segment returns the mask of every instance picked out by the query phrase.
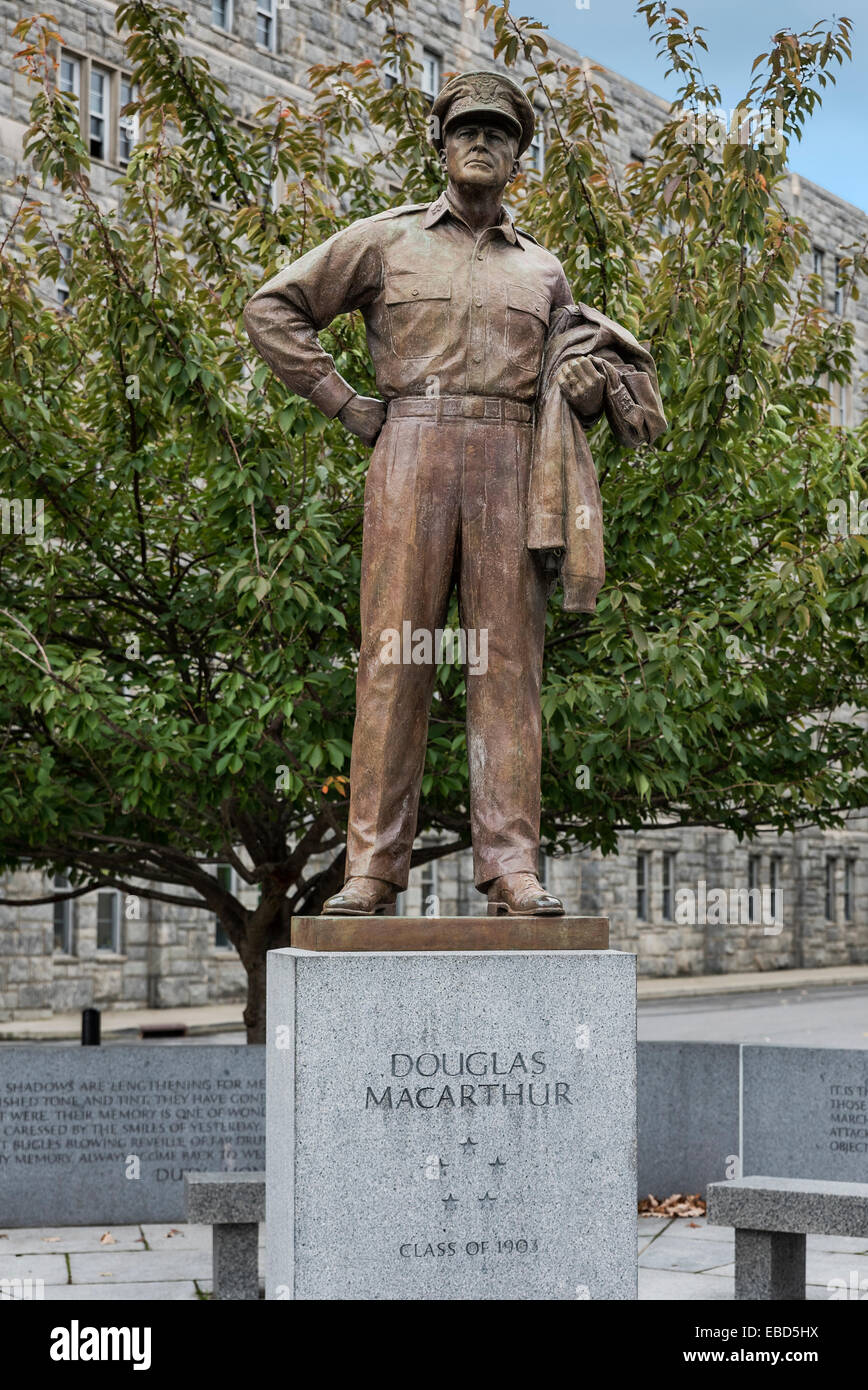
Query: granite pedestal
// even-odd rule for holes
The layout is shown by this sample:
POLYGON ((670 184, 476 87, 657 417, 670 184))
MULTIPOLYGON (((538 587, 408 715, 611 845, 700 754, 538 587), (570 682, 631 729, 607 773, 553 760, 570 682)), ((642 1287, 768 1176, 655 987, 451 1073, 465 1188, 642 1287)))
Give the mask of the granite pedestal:
POLYGON ((454 940, 455 921, 433 919, 428 950, 388 948, 408 937, 400 919, 387 919, 360 949, 284 949, 269 954, 266 1171, 266 1296, 271 1299, 470 1300, 635 1299, 636 1083, 635 956, 603 949, 569 949, 570 919, 536 924, 528 950, 528 919, 500 921, 499 949, 436 949, 441 940, 454 940), (547 928, 561 945, 545 949, 547 928))

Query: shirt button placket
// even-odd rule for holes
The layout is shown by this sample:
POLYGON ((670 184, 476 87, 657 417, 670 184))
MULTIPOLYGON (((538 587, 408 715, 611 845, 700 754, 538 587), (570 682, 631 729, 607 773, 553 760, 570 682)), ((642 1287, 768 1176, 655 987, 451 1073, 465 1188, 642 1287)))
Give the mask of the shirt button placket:
POLYGON ((485 263, 489 243, 480 241, 476 242, 471 280, 471 299, 469 317, 470 327, 468 381, 468 391, 472 394, 484 394, 485 370, 484 366, 485 306, 484 290, 485 286, 484 271, 480 263, 485 263))

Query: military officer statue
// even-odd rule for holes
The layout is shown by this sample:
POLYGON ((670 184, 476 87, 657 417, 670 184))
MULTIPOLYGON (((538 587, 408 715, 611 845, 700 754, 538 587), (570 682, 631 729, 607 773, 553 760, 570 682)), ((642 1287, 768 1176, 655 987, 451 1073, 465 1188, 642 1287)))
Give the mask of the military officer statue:
MULTIPOLYGON (((561 466, 557 463, 554 505, 534 449, 535 424, 548 364, 547 408, 558 451, 566 427, 554 408, 576 418, 581 457, 590 460, 579 425, 606 414, 619 437, 634 445, 663 428, 652 362, 628 332, 585 306, 575 306, 560 261, 514 224, 501 198, 534 134, 534 108, 517 84, 495 73, 470 73, 447 82, 432 107, 433 136, 447 180, 446 190, 430 205, 403 206, 356 222, 275 275, 250 300, 243 315, 251 341, 283 382, 374 448, 365 488, 361 591, 362 632, 351 765, 346 883, 323 907, 324 914, 367 915, 389 911, 408 880, 436 664, 384 660, 384 634, 443 629, 453 582, 457 583, 462 631, 487 635, 487 661, 467 673, 467 739, 474 877, 491 914, 561 915, 564 906, 538 882, 541 739, 540 695, 546 604, 552 581, 551 555, 563 560, 561 466), (338 373, 316 337, 338 314, 361 310, 382 400, 360 396, 338 373), (527 537, 555 516, 554 541, 546 564, 545 539, 527 537), (533 493, 546 514, 529 517, 532 466, 539 469, 533 493), (550 350, 555 326, 560 330, 556 356, 550 350)), ((599 552, 588 573, 564 577, 565 606, 592 610, 603 572, 596 477, 584 473, 599 552)))

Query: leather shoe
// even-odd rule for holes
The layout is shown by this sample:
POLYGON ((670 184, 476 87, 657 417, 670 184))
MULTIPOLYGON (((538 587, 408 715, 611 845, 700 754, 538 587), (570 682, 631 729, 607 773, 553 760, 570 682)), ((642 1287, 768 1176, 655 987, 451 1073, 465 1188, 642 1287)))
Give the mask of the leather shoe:
POLYGON ((543 888, 537 876, 530 872, 523 871, 503 875, 494 880, 488 890, 488 915, 549 916, 559 916, 564 914, 564 907, 562 902, 543 888))
POLYGON ((323 904, 321 915, 370 916, 377 915, 394 915, 396 903, 396 888, 392 883, 372 877, 353 876, 348 879, 338 894, 332 896, 323 904))

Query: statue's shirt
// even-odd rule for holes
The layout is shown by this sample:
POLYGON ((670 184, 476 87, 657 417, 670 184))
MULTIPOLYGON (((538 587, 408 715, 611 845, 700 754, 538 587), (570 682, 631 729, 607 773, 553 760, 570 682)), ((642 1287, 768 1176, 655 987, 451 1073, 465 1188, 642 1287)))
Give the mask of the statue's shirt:
POLYGON ((263 285, 245 307, 245 326, 257 350, 289 389, 312 400, 326 414, 333 417, 355 392, 340 376, 316 335, 339 315, 356 309, 362 312, 379 392, 386 401, 398 397, 478 395, 532 403, 536 394, 550 314, 573 300, 559 260, 516 227, 504 208, 499 225, 475 234, 460 218, 444 193, 433 204, 402 207, 352 224, 278 273, 263 285))

